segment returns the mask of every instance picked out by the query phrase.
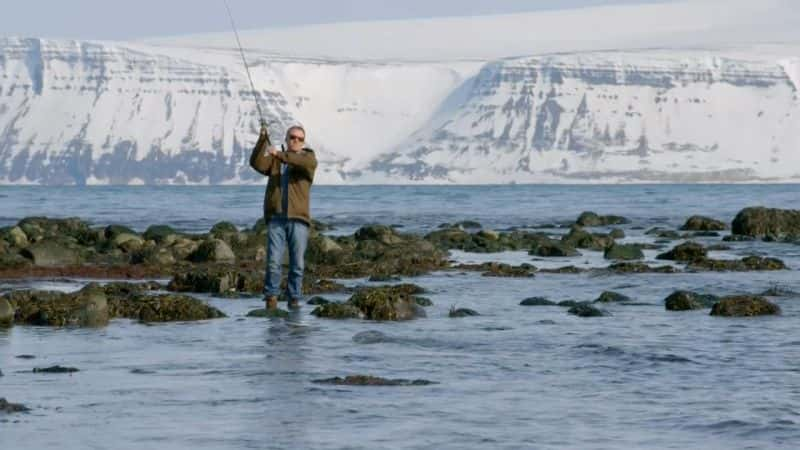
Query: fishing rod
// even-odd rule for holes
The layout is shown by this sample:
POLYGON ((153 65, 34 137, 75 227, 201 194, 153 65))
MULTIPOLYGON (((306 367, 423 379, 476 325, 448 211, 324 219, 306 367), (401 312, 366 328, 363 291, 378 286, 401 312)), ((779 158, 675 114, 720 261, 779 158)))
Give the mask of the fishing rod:
POLYGON ((234 32, 242 60, 247 73, 260 119, 260 123, 262 126, 266 126, 266 121, 263 114, 257 93, 250 71, 241 42, 231 9, 227 0, 223 0, 230 19, 231 25, 234 32))

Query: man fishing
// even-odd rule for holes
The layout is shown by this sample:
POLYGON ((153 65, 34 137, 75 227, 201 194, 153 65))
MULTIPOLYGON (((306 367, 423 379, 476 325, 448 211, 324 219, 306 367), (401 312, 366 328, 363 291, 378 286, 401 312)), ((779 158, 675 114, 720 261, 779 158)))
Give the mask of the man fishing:
POLYGON ((288 306, 291 310, 300 308, 304 270, 304 260, 311 223, 310 210, 310 190, 318 162, 312 149, 304 147, 306 136, 305 129, 300 126, 293 126, 288 129, 285 138, 285 151, 271 145, 266 125, 262 122, 259 138, 251 154, 250 161, 251 167, 263 175, 269 177, 264 198, 263 211, 267 229, 267 251, 264 293, 267 310, 277 310, 282 270, 281 264, 285 247, 289 248, 289 267, 287 289, 288 306))

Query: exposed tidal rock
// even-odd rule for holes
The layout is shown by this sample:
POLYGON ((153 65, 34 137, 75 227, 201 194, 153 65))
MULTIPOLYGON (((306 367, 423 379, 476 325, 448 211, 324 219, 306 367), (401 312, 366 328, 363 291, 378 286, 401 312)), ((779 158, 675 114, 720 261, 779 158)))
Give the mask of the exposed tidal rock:
POLYGON ((724 222, 704 216, 696 215, 689 217, 681 228, 681 230, 688 231, 719 231, 726 230, 728 227, 724 222))
POLYGON ((745 317, 765 315, 779 315, 781 311, 780 307, 759 296, 731 296, 723 298, 713 306, 710 314, 713 316, 738 317, 745 317))
POLYGON ((672 311, 680 311, 704 309, 712 307, 719 299, 718 297, 708 294, 701 294, 689 291, 680 290, 672 293, 665 300, 665 309, 672 311))
POLYGON ((800 239, 800 210, 793 210, 775 209, 760 207, 751 207, 740 211, 734 219, 732 225, 732 235, 742 235, 776 241, 787 240, 796 240, 800 239))
POLYGON ((315 383, 324 384, 355 386, 423 386, 439 383, 422 379, 409 380, 405 379, 389 379, 366 375, 353 375, 349 376, 314 380, 315 383))

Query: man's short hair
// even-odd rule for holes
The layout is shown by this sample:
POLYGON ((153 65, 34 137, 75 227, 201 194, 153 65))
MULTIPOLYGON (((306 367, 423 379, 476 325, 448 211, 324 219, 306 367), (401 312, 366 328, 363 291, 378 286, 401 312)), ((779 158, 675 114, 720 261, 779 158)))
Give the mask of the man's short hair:
POLYGON ((293 125, 287 130, 285 140, 288 140, 290 135, 292 131, 297 130, 299 130, 303 132, 303 136, 305 139, 306 135, 306 133, 305 128, 299 125, 293 125))

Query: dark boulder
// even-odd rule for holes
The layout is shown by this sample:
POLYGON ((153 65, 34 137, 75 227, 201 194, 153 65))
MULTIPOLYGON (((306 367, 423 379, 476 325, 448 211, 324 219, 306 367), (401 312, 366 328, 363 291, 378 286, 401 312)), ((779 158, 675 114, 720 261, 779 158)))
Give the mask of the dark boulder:
POLYGON ((761 297, 744 295, 745 296, 734 296, 724 297, 712 307, 711 316, 739 317, 745 317, 765 315, 779 315, 782 311, 778 306, 761 297))
POLYGON ((699 215, 695 215, 687 219, 685 223, 681 228, 681 230, 688 231, 721 231, 727 229, 727 225, 723 222, 715 219, 699 215))
POLYGON ((773 209, 761 207, 751 207, 740 211, 734 219, 732 225, 732 233, 735 235, 742 235, 760 238, 768 238, 771 240, 793 240, 800 239, 800 210, 795 210, 773 209))
POLYGON ((658 255, 656 259, 663 260, 671 260, 683 262, 688 262, 701 260, 707 257, 707 249, 698 243, 689 241, 678 245, 669 251, 658 255))
POLYGON ((666 310, 675 311, 695 310, 709 308, 720 299, 714 295, 694 293, 696 292, 679 290, 672 293, 665 300, 665 306, 666 310))

